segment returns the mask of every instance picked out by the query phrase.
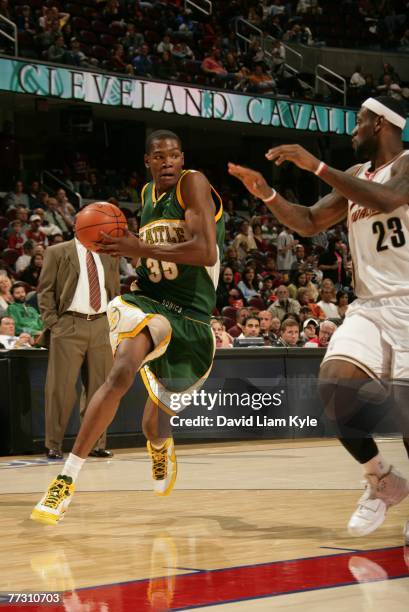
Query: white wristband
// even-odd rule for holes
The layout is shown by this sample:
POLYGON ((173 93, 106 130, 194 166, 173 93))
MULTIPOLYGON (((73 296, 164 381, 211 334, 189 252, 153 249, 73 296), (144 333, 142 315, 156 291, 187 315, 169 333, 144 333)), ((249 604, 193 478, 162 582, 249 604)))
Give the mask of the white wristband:
POLYGON ((322 161, 321 160, 317 168, 314 173, 315 175, 320 176, 321 172, 328 166, 322 161))
POLYGON ((265 204, 266 203, 273 201, 277 195, 277 193, 275 189, 274 188, 270 188, 272 189, 272 194, 267 198, 262 198, 262 200, 265 204))

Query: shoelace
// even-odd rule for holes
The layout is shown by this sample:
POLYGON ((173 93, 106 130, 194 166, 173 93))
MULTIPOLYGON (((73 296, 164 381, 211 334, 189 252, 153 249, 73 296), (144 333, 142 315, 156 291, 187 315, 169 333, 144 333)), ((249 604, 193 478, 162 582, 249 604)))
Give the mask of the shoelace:
POLYGON ((153 473, 153 478, 156 480, 161 480, 166 478, 167 472, 167 448, 157 450, 152 447, 152 453, 153 465, 152 469, 153 473))
POLYGON ((43 505, 49 507, 53 509, 57 508, 62 498, 66 496, 68 492, 69 485, 63 481, 57 481, 49 488, 48 493, 43 505))

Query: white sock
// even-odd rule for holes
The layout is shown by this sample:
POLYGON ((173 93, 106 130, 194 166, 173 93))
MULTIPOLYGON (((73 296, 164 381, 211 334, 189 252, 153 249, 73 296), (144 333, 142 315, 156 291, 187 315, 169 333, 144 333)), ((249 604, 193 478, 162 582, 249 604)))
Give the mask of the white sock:
POLYGON ((363 464, 363 467, 365 474, 374 474, 379 477, 381 477, 388 473, 391 467, 391 465, 384 459, 379 452, 376 456, 369 461, 363 464))
POLYGON ((85 461, 85 459, 79 457, 71 453, 70 453, 60 474, 73 478, 72 479, 74 483, 77 478, 79 473, 85 461))

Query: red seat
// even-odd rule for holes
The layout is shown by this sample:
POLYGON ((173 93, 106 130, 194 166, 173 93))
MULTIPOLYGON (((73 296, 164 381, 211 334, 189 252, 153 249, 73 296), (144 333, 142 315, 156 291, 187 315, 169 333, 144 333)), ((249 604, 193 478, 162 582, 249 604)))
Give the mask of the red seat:
POLYGON ((103 34, 109 34, 110 31, 108 27, 104 22, 97 20, 93 20, 91 23, 91 29, 95 32, 103 34))
POLYGON ((100 39, 100 44, 107 47, 111 47, 117 44, 117 38, 116 38, 109 34, 101 34, 100 39))
POLYGON ((87 19, 85 19, 82 17, 77 16, 72 19, 72 25, 73 29, 78 30, 87 30, 90 26, 90 25, 87 19))
POLYGON ((91 31, 81 30, 79 34, 80 38, 80 41, 83 42, 88 45, 94 45, 98 43, 98 39, 97 35, 93 32, 91 31))
POLYGON ((92 56, 99 60, 107 60, 111 58, 111 56, 109 52, 103 47, 99 45, 95 45, 91 48, 91 52, 92 56))

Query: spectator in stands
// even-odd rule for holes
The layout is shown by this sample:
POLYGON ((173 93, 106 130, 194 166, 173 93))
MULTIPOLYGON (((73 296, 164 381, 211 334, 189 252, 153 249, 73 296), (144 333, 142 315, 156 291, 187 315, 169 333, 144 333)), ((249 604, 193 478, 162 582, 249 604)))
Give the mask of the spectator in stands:
POLYGON ((32 210, 37 207, 39 206, 39 199, 41 191, 40 190, 41 186, 39 181, 37 180, 33 180, 30 185, 30 187, 28 193, 29 206, 30 210, 32 210))
POLYGON ((250 315, 245 318, 243 324, 243 329, 242 333, 237 337, 240 338, 258 337, 260 332, 260 320, 257 316, 250 315))
POLYGON ((264 340, 264 344, 267 346, 271 346, 277 341, 279 337, 277 333, 279 329, 281 324, 279 319, 273 317, 272 313, 267 310, 263 310, 258 313, 258 317, 260 321, 260 330, 259 334, 264 340), (277 330, 273 332, 273 324, 275 330, 277 330), (278 321, 278 327, 276 326, 278 321))
POLYGON ((379 76, 378 80, 378 84, 380 85, 384 84, 384 77, 386 74, 390 76, 393 83, 395 83, 400 84, 401 80, 399 75, 395 70, 393 66, 389 63, 384 63, 383 66, 383 71, 381 75, 379 76))
POLYGON ((213 47, 203 60, 201 66, 202 71, 210 76, 219 77, 226 77, 228 73, 226 69, 223 65, 220 58, 221 56, 220 49, 213 47))
POLYGON ((236 317, 236 325, 229 329, 228 328, 228 332, 231 336, 236 337, 240 335, 243 331, 243 325, 246 318, 250 315, 250 310, 246 307, 242 307, 237 310, 236 317))
POLYGON ((319 329, 318 338, 313 338, 306 343, 304 347, 311 348, 327 348, 330 340, 333 334, 337 328, 337 326, 334 322, 325 320, 321 323, 319 329))
POLYGON ((270 73, 266 72, 265 68, 262 63, 260 63, 255 65, 253 71, 251 71, 247 78, 249 85, 248 91, 253 92, 270 93, 276 91, 276 84, 275 80, 270 73))
POLYGON ((15 210, 15 219, 21 221, 24 233, 28 228, 29 230, 29 209, 19 204, 15 210))
POLYGON ((76 66, 85 67, 89 67, 93 63, 85 54, 81 49, 80 41, 75 37, 70 37, 70 49, 66 52, 65 61, 67 64, 71 64, 76 66))
POLYGON ((56 38, 53 44, 49 48, 47 52, 47 59, 51 62, 60 63, 65 63, 67 53, 67 49, 65 45, 64 36, 60 35, 56 37, 56 38))
POLYGON ((333 291, 329 288, 321 288, 321 299, 318 303, 318 306, 322 309, 324 313, 326 318, 335 318, 335 319, 339 318, 339 314, 337 306, 332 302, 333 296, 333 291))
POLYGON ((306 287, 300 287, 297 293, 297 299, 301 307, 308 307, 309 311, 314 318, 322 320, 325 319, 325 315, 323 311, 318 304, 315 303, 312 296, 310 288, 305 286, 306 287))
POLYGON ((22 180, 17 180, 13 190, 6 194, 5 199, 5 204, 8 210, 16 208, 19 205, 29 208, 29 199, 28 195, 24 191, 24 186, 22 180))
MULTIPOLYGON (((53 236, 57 234, 62 234, 61 229, 56 225, 46 220, 46 212, 43 208, 38 208, 33 211, 34 216, 39 216, 41 221, 40 224, 40 228, 41 232, 47 236, 48 240, 50 236, 53 236)), ((47 196, 47 203, 49 198, 47 196)))
POLYGON ((29 266, 34 250, 34 243, 30 240, 26 240, 23 246, 23 254, 19 256, 15 263, 15 269, 17 274, 19 274, 25 269, 29 266))
POLYGON ((298 315, 300 310, 300 305, 298 301, 290 298, 288 288, 284 285, 280 285, 276 291, 277 299, 268 309, 273 315, 273 317, 277 317, 282 321, 290 315, 298 315))
POLYGON ((20 276, 20 280, 28 284, 32 287, 36 288, 38 284, 39 279, 43 264, 43 254, 36 254, 32 256, 29 266, 22 272, 20 276))
POLYGON ((191 48, 187 45, 186 41, 183 40, 176 43, 173 47, 172 52, 172 56, 177 60, 183 61, 186 60, 195 61, 195 56, 191 48))
POLYGON ((12 285, 12 282, 9 277, 5 274, 0 274, 0 311, 6 311, 8 307, 13 301, 13 297, 10 290, 12 285))
POLYGON ((294 249, 295 259, 292 264, 290 272, 291 272, 291 274, 298 272, 299 272, 304 269, 305 265, 305 249, 304 245, 300 244, 297 244, 294 249))
POLYGON ((233 339, 225 330, 224 326, 220 320, 216 318, 212 318, 210 322, 211 327, 215 338, 216 344, 216 348, 231 348, 233 345, 233 339))
POLYGON ((57 206, 58 210, 63 217, 68 227, 73 227, 74 223, 74 219, 76 212, 76 210, 72 203, 69 200, 64 189, 60 187, 56 193, 57 206))
POLYGON ((376 85, 375 82, 373 74, 370 73, 365 75, 365 83, 363 87, 362 87, 360 91, 361 99, 364 100, 369 97, 373 97, 377 95, 376 85))
POLYGON ((43 330, 43 324, 39 313, 33 308, 26 304, 26 290, 23 282, 17 282, 12 285, 11 290, 14 302, 8 306, 7 314, 11 316, 15 323, 16 334, 19 335, 24 332, 30 333, 28 334, 37 341, 43 330))
POLYGON ((171 43, 171 39, 170 34, 166 33, 158 44, 156 49, 158 54, 162 55, 165 51, 169 52, 169 54, 173 54, 172 53, 174 46, 172 42, 171 43))
POLYGON ((297 295, 298 291, 301 287, 306 287, 307 283, 307 277, 304 271, 299 271, 299 272, 295 274, 294 281, 288 286, 289 296, 294 299, 297 299, 297 295))
MULTIPOLYGON (((114 48, 113 54, 110 63, 111 66, 114 71, 123 72, 127 71, 128 64, 124 48, 122 44, 116 44, 114 48)), ((132 71, 132 65, 131 68, 132 71)))
POLYGON ((16 336, 14 319, 8 315, 4 315, 0 317, 0 349, 6 349, 6 350, 22 348, 31 348, 32 343, 32 339, 29 333, 23 332, 18 336, 16 336))
POLYGON ((390 74, 384 74, 382 84, 378 85, 377 90, 377 95, 387 95, 394 98, 398 100, 403 100, 402 89, 399 83, 395 82, 390 74))
POLYGON ((349 305, 349 293, 341 290, 337 292, 337 304, 338 314, 339 318, 343 320, 348 309, 349 305))
POLYGON ((255 272, 254 268, 250 267, 246 267, 242 274, 242 280, 238 283, 237 287, 241 292, 247 303, 250 298, 259 295, 256 278, 255 272))
POLYGON ((218 285, 217 290, 217 308, 221 311, 223 307, 228 306, 229 293, 232 288, 237 288, 234 279, 234 274, 232 268, 228 266, 225 266, 222 271, 220 276, 218 285))
POLYGON ((135 54, 139 50, 141 46, 144 42, 144 37, 143 33, 136 31, 135 24, 129 23, 127 26, 127 30, 124 37, 120 39, 120 41, 124 48, 127 56, 131 56, 135 54))
POLYGON ((257 245, 255 241, 248 221, 242 221, 239 227, 239 232, 234 239, 232 246, 236 249, 239 261, 242 262, 247 257, 248 253, 252 250, 257 250, 257 245))
POLYGON ((283 227, 277 239, 277 268, 280 272, 285 273, 289 273, 295 260, 294 250, 297 244, 298 244, 298 240, 295 240, 293 235, 287 227, 283 227))
POLYGON ((271 49, 272 59, 272 69, 274 75, 282 75, 284 66, 286 59, 286 52, 285 48, 283 44, 280 40, 276 40, 273 44, 271 49))
POLYGON ((409 28, 407 28, 404 33, 400 40, 400 45, 399 50, 401 51, 408 52, 409 50, 409 28))
POLYGON ((344 258, 345 260, 347 252, 346 247, 338 237, 330 237, 327 250, 319 256, 318 265, 319 269, 322 271, 325 277, 331 279, 335 285, 340 287, 346 285, 345 263, 344 258))
POLYGON ((279 342, 278 340, 276 346, 290 347, 292 348, 298 346, 300 342, 300 336, 299 325, 296 319, 288 318, 281 323, 279 342))
POLYGON ((268 303, 275 300, 274 289, 273 287, 274 277, 269 275, 263 277, 261 282, 260 297, 265 301, 263 302, 268 303))
POLYGON ((319 324, 317 320, 313 318, 307 318, 303 323, 303 330, 301 336, 305 343, 313 341, 318 341, 318 335, 317 333, 319 328, 319 324))
POLYGON ((36 31, 35 21, 31 13, 31 8, 27 5, 23 5, 20 15, 17 16, 15 22, 19 31, 21 32, 25 32, 29 34, 34 35, 36 31))
POLYGON ((178 75, 177 68, 172 56, 169 51, 164 51, 156 67, 156 75, 158 79, 167 80, 176 80, 178 75))
POLYGON ((154 67, 152 59, 150 53, 149 46, 145 43, 141 45, 140 50, 136 55, 131 62, 136 76, 152 77, 154 72, 154 67))
POLYGON ((350 87, 353 88, 358 89, 363 87, 367 84, 365 78, 362 73, 362 69, 360 65, 359 65, 355 67, 355 70, 350 79, 350 87))
POLYGON ((58 207, 58 203, 56 198, 49 197, 46 204, 47 208, 44 217, 49 224, 54 225, 58 228, 67 240, 71 235, 71 228, 68 227, 66 220, 62 215, 58 207))
POLYGON ((23 246, 26 240, 25 232, 24 231, 22 222, 17 219, 10 223, 10 232, 8 238, 8 248, 17 250, 20 256, 23 254, 23 246))
POLYGON ((24 232, 27 240, 36 243, 44 244, 46 239, 46 235, 41 229, 41 223, 42 221, 40 215, 33 214, 29 219, 30 223, 30 228, 24 232))
POLYGON ((229 292, 228 305, 234 308, 239 309, 244 307, 245 300, 241 292, 238 288, 232 288, 229 292))

